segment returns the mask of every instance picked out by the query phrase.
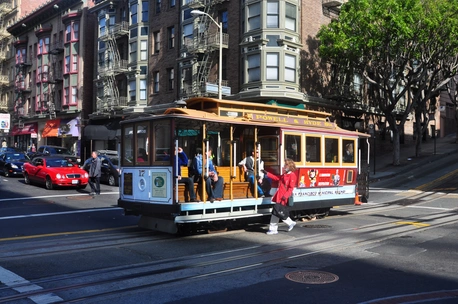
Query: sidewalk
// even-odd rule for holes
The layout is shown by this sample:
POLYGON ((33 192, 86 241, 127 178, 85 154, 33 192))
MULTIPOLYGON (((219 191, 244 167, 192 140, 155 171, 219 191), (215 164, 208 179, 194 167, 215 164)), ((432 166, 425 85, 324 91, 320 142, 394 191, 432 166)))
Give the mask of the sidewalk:
MULTIPOLYGON (((375 173, 374 170, 374 160, 372 157, 371 159, 369 179, 371 183, 378 180, 391 177, 415 167, 420 166, 425 163, 429 163, 448 155, 458 153, 458 144, 455 143, 455 134, 444 137, 433 139, 429 139, 425 142, 422 143, 422 151, 420 157, 415 157, 415 144, 405 144, 401 145, 400 158, 401 165, 397 166, 393 166, 393 152, 389 152, 377 154, 380 150, 377 150, 375 160, 375 173)), ((392 145, 389 141, 387 144, 392 145)))

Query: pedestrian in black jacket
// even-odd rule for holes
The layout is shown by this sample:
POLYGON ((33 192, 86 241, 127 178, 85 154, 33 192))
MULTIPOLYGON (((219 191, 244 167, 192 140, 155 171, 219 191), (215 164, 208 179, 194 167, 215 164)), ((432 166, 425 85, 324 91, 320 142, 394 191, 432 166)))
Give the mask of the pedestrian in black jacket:
POLYGON ((100 188, 101 166, 101 160, 98 156, 98 152, 94 151, 92 153, 92 159, 90 164, 89 173, 89 184, 91 188, 91 192, 90 195, 100 195, 100 188))

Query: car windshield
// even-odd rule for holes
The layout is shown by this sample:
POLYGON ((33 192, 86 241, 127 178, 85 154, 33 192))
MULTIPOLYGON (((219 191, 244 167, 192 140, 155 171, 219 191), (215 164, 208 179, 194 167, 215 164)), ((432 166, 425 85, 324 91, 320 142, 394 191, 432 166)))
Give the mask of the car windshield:
POLYGON ((55 154, 72 155, 72 154, 68 149, 64 148, 53 148, 52 150, 51 148, 51 153, 55 154))
POLYGON ((73 163, 70 162, 65 159, 48 159, 46 162, 46 167, 72 167, 74 166, 73 163))
POLYGON ((116 157, 108 157, 114 166, 118 166, 119 164, 119 159, 116 157))
POLYGON ((24 161, 28 159, 28 157, 23 153, 7 153, 5 159, 8 161, 24 161))

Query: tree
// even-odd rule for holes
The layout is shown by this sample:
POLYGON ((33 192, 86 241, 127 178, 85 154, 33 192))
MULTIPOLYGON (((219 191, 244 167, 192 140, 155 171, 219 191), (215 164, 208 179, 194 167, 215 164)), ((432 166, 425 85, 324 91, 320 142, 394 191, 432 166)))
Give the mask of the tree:
POLYGON ((409 115, 414 109, 423 114, 425 105, 456 72, 456 56, 458 48, 458 19, 454 17, 458 11, 458 0, 351 0, 343 5, 339 18, 327 25, 322 27, 318 34, 321 56, 340 68, 343 73, 356 72, 363 76, 368 84, 369 97, 375 106, 381 110, 386 118, 393 135, 393 165, 400 165, 400 131, 409 115), (404 111, 400 117, 395 114, 395 109, 402 103, 404 111))

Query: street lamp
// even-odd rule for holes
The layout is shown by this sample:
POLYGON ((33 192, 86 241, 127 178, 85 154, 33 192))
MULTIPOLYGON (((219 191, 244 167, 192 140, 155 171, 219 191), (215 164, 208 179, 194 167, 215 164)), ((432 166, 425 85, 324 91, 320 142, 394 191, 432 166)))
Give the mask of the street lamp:
POLYGON ((190 14, 194 16, 201 15, 206 15, 212 22, 216 24, 219 29, 219 64, 218 71, 219 69, 218 82, 218 98, 222 100, 222 40, 223 34, 222 29, 223 29, 222 25, 222 21, 218 24, 209 14, 199 10, 192 10, 190 14))

